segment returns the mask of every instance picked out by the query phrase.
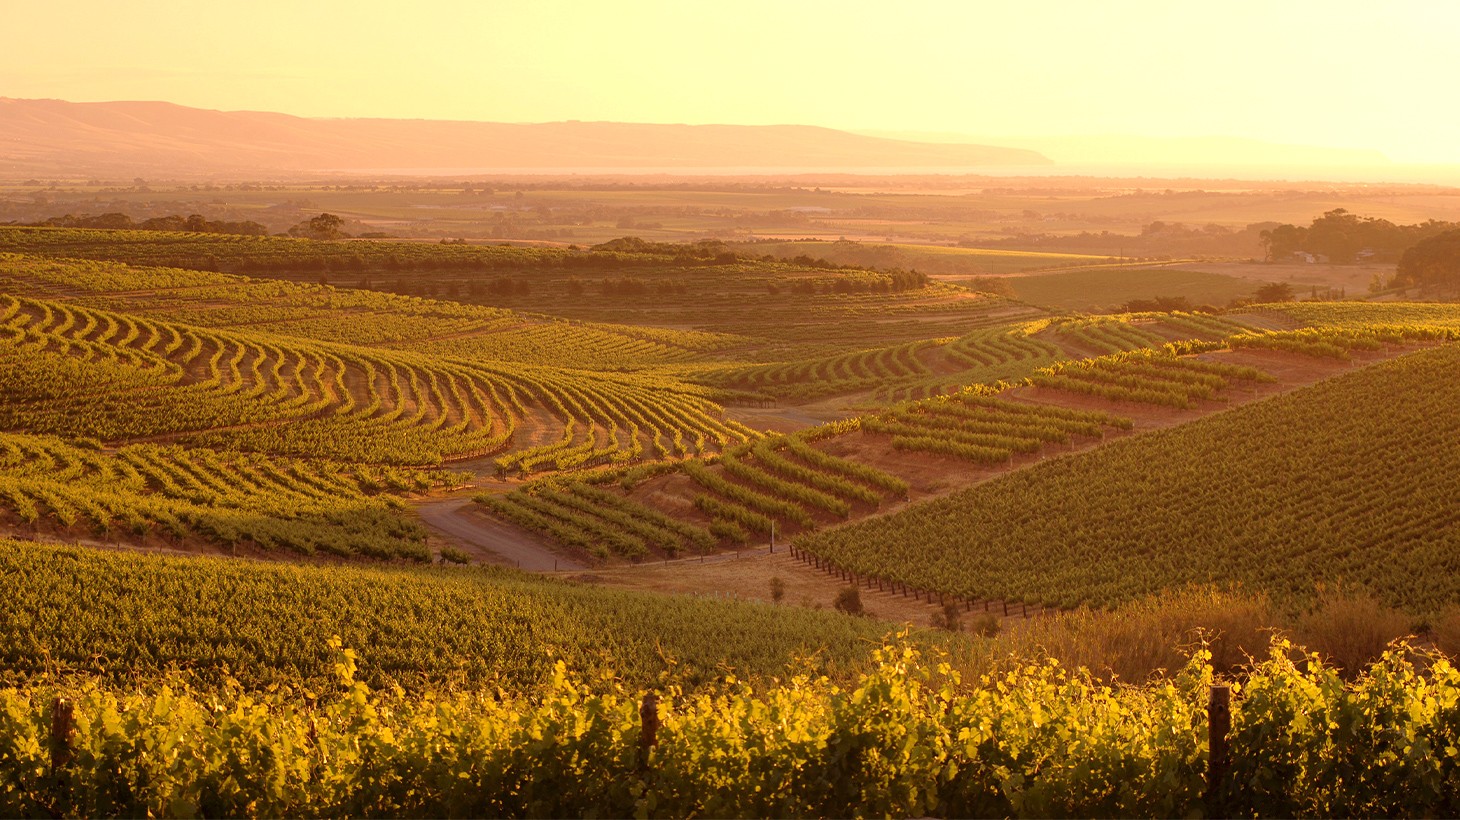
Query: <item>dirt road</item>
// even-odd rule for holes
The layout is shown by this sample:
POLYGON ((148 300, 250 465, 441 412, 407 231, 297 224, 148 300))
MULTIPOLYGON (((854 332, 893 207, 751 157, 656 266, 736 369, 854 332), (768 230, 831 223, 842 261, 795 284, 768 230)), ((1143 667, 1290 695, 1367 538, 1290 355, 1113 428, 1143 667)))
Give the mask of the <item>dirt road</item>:
POLYGON ((556 570, 580 570, 585 568, 582 564, 557 553, 518 530, 476 512, 474 503, 467 497, 420 503, 415 506, 422 522, 447 540, 460 545, 484 560, 535 572, 548 572, 556 570))

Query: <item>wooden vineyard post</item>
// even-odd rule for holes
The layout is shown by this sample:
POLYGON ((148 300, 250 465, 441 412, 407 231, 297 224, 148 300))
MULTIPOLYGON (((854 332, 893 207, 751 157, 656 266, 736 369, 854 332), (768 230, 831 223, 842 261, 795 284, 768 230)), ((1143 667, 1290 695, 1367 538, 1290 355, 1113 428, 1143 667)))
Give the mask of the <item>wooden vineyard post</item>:
POLYGON ((654 692, 645 693, 639 711, 641 722, 640 753, 639 764, 640 771, 647 771, 649 767, 649 755, 651 750, 657 743, 657 732, 659 728, 658 697, 654 692))
POLYGON ((1230 766, 1229 736, 1231 727, 1231 689, 1228 685, 1216 684, 1210 687, 1208 710, 1209 732, 1209 754, 1205 800, 1210 814, 1219 815, 1224 785, 1230 766))
POLYGON ((52 777, 59 777, 59 772, 70 763, 72 750, 71 746, 74 733, 74 704, 62 697, 58 697, 53 701, 50 746, 52 777))

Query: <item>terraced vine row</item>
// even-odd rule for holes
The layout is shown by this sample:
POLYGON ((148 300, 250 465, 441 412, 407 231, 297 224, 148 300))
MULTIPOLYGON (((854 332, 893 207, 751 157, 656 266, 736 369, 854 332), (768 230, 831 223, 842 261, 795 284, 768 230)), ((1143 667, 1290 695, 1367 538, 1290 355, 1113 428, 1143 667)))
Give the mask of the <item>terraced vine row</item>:
POLYGON ((1343 330, 1368 330, 1376 328, 1425 328, 1435 331, 1460 330, 1460 312, 1453 303, 1342 302, 1295 302, 1260 306, 1262 311, 1281 315, 1311 326, 1343 330))
POLYGON ((958 338, 940 348, 952 371, 916 381, 887 384, 877 390, 876 397, 884 401, 908 401, 959 392, 971 385, 988 384, 1025 378, 1038 368, 1055 362, 1066 355, 1057 346, 1036 335, 1050 324, 1047 320, 1013 326, 984 329, 958 338))
POLYGON ((174 436, 199 445, 371 462, 430 464, 512 448, 519 430, 557 426, 557 439, 522 446, 499 458, 499 469, 569 468, 604 460, 628 461, 647 451, 660 456, 708 453, 756 437, 748 428, 720 418, 720 409, 697 388, 654 377, 605 377, 585 372, 430 357, 411 352, 371 350, 243 332, 214 331, 48 301, 5 296, 0 301, 0 370, 5 370, 7 402, 0 409, 0 427, 121 441, 174 436))
POLYGON ((1195 406, 1198 401, 1214 398, 1219 391, 1229 388, 1236 382, 1272 382, 1273 378, 1255 368, 1208 361, 1188 356, 1179 357, 1168 351, 1137 350, 1088 360, 1060 363, 1040 370, 1030 381, 1036 386, 1088 395, 1114 401, 1127 401, 1187 408, 1195 406))
POLYGON ((611 554, 633 558, 644 556, 652 549, 669 556, 691 549, 703 551, 714 547, 717 539, 706 529, 677 519, 612 491, 579 481, 566 482, 545 481, 505 494, 479 494, 475 500, 496 515, 529 529, 546 533, 565 544, 606 559, 611 554))
POLYGON ((1151 330, 1120 317, 1096 317, 1058 320, 1051 327, 1057 338, 1065 339, 1082 349, 1092 350, 1104 355, 1149 348, 1161 348, 1168 341, 1151 330))
POLYGON ((982 391, 969 391, 958 395, 900 406, 878 415, 861 419, 860 427, 865 434, 890 436, 892 445, 898 449, 953 456, 979 463, 994 464, 1012 460, 1015 455, 1037 452, 1052 444, 1070 444, 1074 437, 1103 438, 1105 428, 1131 429, 1132 421, 1103 413, 1024 403, 1001 399, 982 391))
POLYGON ((248 545, 263 550, 428 560, 424 530, 403 514, 399 494, 421 491, 462 478, 448 473, 392 468, 375 468, 170 446, 134 445, 111 451, 71 444, 53 437, 0 432, 0 511, 22 528, 44 528, 107 539, 198 538, 224 546, 248 545))
POLYGON ((1419 341, 1448 341, 1460 338, 1460 324, 1452 326, 1428 324, 1375 325, 1364 327, 1333 327, 1311 328, 1232 337, 1228 343, 1234 347, 1276 350, 1349 360, 1352 351, 1373 351, 1382 349, 1385 345, 1419 341))
POLYGON ((932 372, 918 354, 940 345, 935 339, 915 342, 802 361, 754 366, 706 374, 707 383, 737 390, 761 392, 786 398, 807 399, 820 396, 874 389, 891 382, 899 382, 931 376, 932 372))
POLYGON ((651 466, 647 469, 600 473, 575 482, 546 478, 506 494, 480 494, 475 500, 497 516, 603 558, 615 555, 637 559, 653 551, 672 556, 689 550, 704 551, 726 544, 743 544, 755 537, 770 537, 773 531, 816 528, 825 520, 846 520, 854 511, 875 509, 890 495, 906 494, 907 483, 882 471, 822 452, 798 436, 776 436, 728 449, 712 464, 697 459, 651 466), (637 483, 661 475, 683 476, 696 485, 691 502, 699 515, 670 514, 630 496, 637 483))
POLYGON ((1158 323, 1175 329, 1182 334, 1188 334, 1193 338, 1210 341, 1221 340, 1240 334, 1258 333, 1256 329, 1244 323, 1218 315, 1177 311, 1151 315, 1158 323))

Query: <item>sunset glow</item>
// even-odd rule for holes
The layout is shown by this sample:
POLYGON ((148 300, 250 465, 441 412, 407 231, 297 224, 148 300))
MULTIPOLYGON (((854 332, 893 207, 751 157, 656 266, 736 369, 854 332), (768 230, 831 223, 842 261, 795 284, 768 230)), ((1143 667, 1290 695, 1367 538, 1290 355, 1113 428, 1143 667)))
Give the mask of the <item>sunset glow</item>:
POLYGON ((159 99, 202 108, 265 110, 317 117, 392 117, 534 122, 572 119, 658 122, 820 125, 845 129, 950 133, 980 137, 1126 134, 1150 136, 1232 136, 1286 143, 1376 149, 1396 162, 1459 162, 1460 115, 1437 88, 1453 74, 1452 38, 1460 26, 1460 5, 1435 2, 1229 2, 1217 4, 1037 2, 1033 3, 907 2, 883 5, 755 0, 721 5, 639 2, 250 3, 245 6, 182 2, 6 4, 7 47, 0 51, 0 95, 80 101, 159 99))

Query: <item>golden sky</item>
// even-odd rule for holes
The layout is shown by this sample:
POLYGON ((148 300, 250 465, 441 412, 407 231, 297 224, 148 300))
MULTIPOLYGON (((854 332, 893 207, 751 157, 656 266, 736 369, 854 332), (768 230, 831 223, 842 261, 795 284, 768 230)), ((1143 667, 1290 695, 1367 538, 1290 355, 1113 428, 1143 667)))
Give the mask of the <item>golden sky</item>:
POLYGON ((563 119, 742 124, 799 123, 839 128, 997 135, 1227 135, 1291 143, 1378 149, 1400 162, 1460 163, 1460 107, 1453 103, 1460 0, 1288 2, 1284 0, 1043 2, 1036 0, 909 0, 813 2, 790 0, 497 0, 158 2, 0 0, 0 96, 76 100, 164 100, 202 108, 279 111, 303 116, 440 118, 528 122, 563 119))

